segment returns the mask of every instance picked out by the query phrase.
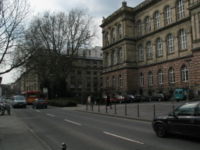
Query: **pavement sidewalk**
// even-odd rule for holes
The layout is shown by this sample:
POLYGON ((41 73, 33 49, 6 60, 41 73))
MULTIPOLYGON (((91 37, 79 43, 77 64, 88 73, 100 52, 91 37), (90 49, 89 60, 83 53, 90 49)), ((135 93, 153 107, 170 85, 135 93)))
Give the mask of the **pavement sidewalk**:
POLYGON ((15 115, 14 111, 13 110, 11 116, 8 115, 0 116, 0 150, 46 150, 45 144, 44 146, 38 138, 33 132, 32 134, 30 127, 29 129, 27 125, 16 116, 15 115), (30 146, 33 145, 35 146, 30 146))

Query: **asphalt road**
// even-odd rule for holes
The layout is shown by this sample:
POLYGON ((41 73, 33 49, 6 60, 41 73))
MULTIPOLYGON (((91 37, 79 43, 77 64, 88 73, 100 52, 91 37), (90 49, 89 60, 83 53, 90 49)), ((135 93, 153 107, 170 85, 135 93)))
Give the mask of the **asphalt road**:
MULTIPOLYGON (((171 136, 167 138, 158 138, 153 131, 150 122, 123 119, 89 113, 70 110, 52 107, 48 109, 34 110, 29 107, 26 109, 17 109, 13 110, 13 119, 15 119, 16 127, 16 131, 13 128, 6 137, 0 137, 0 149, 3 150, 50 150, 59 150, 62 142, 66 143, 68 147, 67 150, 199 150, 200 146, 200 141, 195 139, 185 138, 178 136, 171 136)), ((2 128, 0 128, 0 133, 2 133, 2 128)), ((9 117, 8 115, 3 117, 9 117)))

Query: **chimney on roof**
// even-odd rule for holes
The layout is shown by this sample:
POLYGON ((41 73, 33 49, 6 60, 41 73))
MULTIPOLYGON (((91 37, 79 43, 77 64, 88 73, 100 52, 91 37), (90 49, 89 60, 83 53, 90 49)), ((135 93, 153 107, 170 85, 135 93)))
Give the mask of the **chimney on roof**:
POLYGON ((122 7, 126 7, 127 6, 127 2, 125 1, 122 2, 122 7))

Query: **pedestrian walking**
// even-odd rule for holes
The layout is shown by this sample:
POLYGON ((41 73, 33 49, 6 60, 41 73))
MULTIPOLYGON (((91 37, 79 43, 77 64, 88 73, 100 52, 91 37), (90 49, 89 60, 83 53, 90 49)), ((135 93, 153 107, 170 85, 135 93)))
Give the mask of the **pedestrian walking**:
POLYGON ((111 100, 110 102, 110 97, 111 96, 107 95, 106 102, 106 106, 110 106, 110 109, 112 109, 111 100))

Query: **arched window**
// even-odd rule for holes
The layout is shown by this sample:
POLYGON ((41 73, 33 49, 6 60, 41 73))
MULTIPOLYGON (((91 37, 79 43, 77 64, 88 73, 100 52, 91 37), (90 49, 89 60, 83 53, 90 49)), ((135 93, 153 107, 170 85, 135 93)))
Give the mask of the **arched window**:
POLYGON ((111 54, 111 66, 114 65, 114 51, 112 51, 111 54))
POLYGON ((107 31, 105 34, 105 45, 108 46, 109 44, 109 35, 107 31))
POLYGON ((144 61, 144 49, 142 45, 140 44, 137 49, 138 49, 138 57, 139 61, 144 61))
POLYGON ((159 70, 158 73, 158 84, 161 85, 163 84, 163 74, 162 70, 159 70))
POLYGON ((167 25, 171 23, 172 23, 172 8, 171 10, 170 6, 166 6, 164 9, 164 21, 165 25, 167 25))
POLYGON ((168 54, 170 54, 174 52, 174 39, 172 34, 171 33, 167 35, 166 43, 167 41, 166 45, 167 43, 166 47, 167 45, 167 50, 168 54))
POLYGON ((116 86, 115 76, 113 76, 112 79, 112 88, 115 88, 116 86))
POLYGON ((148 74, 148 86, 153 86, 153 73, 150 71, 148 74))
POLYGON ((156 41, 156 48, 157 56, 159 57, 163 56, 163 46, 161 38, 158 38, 156 41))
POLYGON ((159 11, 156 11, 154 14, 154 28, 156 29, 160 28, 160 15, 159 11))
POLYGON ((122 57, 123 59, 122 54, 122 48, 118 48, 117 53, 117 63, 121 63, 122 61, 122 57))
POLYGON ((150 18, 151 17, 147 16, 144 21, 145 29, 145 33, 149 33, 151 30, 151 25, 150 18))
POLYGON ((173 68, 170 68, 168 72, 169 82, 169 84, 171 84, 175 83, 175 73, 173 68))
POLYGON ((185 15, 184 8, 184 0, 178 0, 177 3, 177 17, 178 19, 182 19, 185 15))
POLYGON ((184 64, 181 68, 181 81, 183 82, 187 82, 189 78, 188 75, 188 70, 186 66, 184 64))
POLYGON ((104 65, 106 68, 109 64, 108 65, 109 60, 108 53, 105 53, 104 56, 105 56, 104 63, 105 63, 104 65))
POLYGON ((147 59, 152 59, 153 57, 152 46, 150 41, 149 40, 146 44, 146 47, 147 59))
POLYGON ((115 42, 115 28, 112 28, 111 33, 111 42, 115 42))
POLYGON ((120 88, 124 87, 123 86, 123 80, 122 75, 119 75, 118 79, 119 87, 120 88))
POLYGON ((187 37, 186 30, 182 29, 179 31, 178 39, 179 37, 179 46, 180 50, 184 50, 187 49, 187 37))
POLYGON ((143 73, 140 73, 140 86, 143 87, 144 85, 144 77, 143 73))
POLYGON ((114 55, 114 59, 113 57, 114 60, 114 64, 115 66, 118 62, 118 49, 116 49, 113 51, 114 55))
POLYGON ((137 29, 136 27, 137 31, 137 35, 140 36, 142 35, 142 24, 141 20, 138 20, 137 23, 137 29))
POLYGON ((105 84, 108 89, 109 85, 109 77, 106 78, 106 83, 105 84))
POLYGON ((117 27, 117 31, 118 39, 121 39, 122 37, 122 28, 121 24, 118 24, 117 27))

